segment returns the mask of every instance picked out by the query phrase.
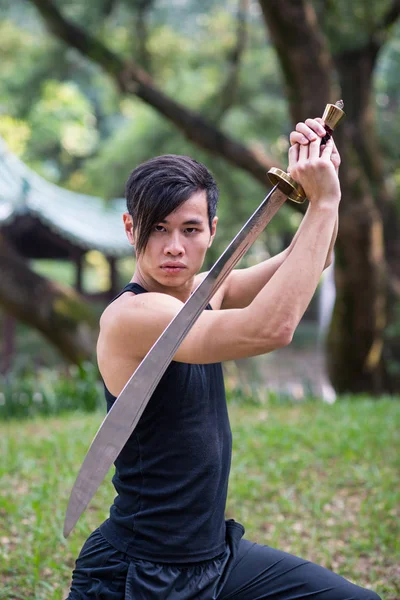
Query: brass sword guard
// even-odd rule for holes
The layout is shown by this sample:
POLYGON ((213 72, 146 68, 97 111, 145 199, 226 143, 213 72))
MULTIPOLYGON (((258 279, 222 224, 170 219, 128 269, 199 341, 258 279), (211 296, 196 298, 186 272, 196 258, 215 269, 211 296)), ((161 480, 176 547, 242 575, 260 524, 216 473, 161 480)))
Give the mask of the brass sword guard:
MULTIPOLYGON (((278 184, 279 189, 292 201, 298 203, 303 203, 306 199, 306 195, 301 185, 296 182, 288 173, 278 168, 273 167, 268 172, 268 176, 270 181, 274 186, 278 184)), ((345 115, 343 110, 344 104, 342 100, 340 100, 335 104, 327 104, 322 118, 324 122, 327 134, 322 140, 324 144, 331 136, 334 130, 345 115)))

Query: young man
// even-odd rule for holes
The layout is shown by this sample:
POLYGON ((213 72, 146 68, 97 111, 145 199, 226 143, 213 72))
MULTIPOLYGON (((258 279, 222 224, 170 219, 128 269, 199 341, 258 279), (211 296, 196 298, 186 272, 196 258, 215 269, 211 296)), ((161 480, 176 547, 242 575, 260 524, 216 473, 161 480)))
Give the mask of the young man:
MULTIPOLYGON (((289 343, 327 265, 336 235, 340 192, 337 170, 341 161, 332 141, 321 149, 320 141, 325 131, 319 119, 300 123, 290 137, 289 166, 292 175, 305 189, 310 205, 291 246, 277 256, 254 267, 232 272, 184 340, 156 389, 135 430, 117 460, 113 481, 117 494, 109 518, 87 540, 76 563, 69 600, 179 600, 272 599, 291 600, 309 597, 327 600, 378 600, 375 593, 358 587, 323 568, 286 553, 244 540, 242 524, 224 519, 231 452, 231 435, 225 400, 221 361, 267 353, 289 343)), ((137 254, 136 269, 131 281, 103 313, 98 344, 98 364, 105 383, 107 404, 109 409, 133 372, 204 275, 198 275, 206 252, 214 238, 217 226, 216 207, 218 192, 212 176, 204 166, 185 156, 160 156, 139 166, 131 173, 126 188, 128 212, 124 214, 125 231, 137 254)))

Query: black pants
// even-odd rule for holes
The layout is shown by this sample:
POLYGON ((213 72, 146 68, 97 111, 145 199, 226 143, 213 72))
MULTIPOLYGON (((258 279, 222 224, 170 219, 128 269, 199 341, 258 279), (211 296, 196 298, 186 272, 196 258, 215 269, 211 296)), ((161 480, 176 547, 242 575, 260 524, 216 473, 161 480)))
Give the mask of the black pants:
POLYGON ((227 523, 227 550, 220 556, 212 560, 199 564, 175 565, 157 563, 131 558, 113 548, 97 529, 89 538, 83 547, 74 570, 71 590, 67 600, 290 600, 379 600, 379 596, 373 592, 355 585, 324 568, 284 552, 250 542, 242 538, 243 530, 238 523, 227 523))

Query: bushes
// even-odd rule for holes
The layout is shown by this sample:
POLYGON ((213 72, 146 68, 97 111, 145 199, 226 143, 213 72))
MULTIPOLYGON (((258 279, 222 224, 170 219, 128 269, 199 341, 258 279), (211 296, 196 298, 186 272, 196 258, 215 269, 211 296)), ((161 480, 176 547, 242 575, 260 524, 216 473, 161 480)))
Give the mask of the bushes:
POLYGON ((105 404, 103 387, 97 367, 90 363, 86 363, 79 366, 69 366, 62 369, 25 369, 9 373, 0 377, 0 419, 4 419, 32 417, 38 415, 55 415, 66 411, 79 410, 91 412, 101 407, 105 410, 105 404))

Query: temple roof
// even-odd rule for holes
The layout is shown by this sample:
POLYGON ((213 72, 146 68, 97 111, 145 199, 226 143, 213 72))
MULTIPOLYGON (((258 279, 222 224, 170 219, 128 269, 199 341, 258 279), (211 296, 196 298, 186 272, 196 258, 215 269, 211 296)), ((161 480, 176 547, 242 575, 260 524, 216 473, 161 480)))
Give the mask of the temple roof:
POLYGON ((80 251, 97 250, 110 257, 126 256, 132 254, 132 249, 125 236, 121 214, 126 210, 125 200, 121 198, 108 201, 98 197, 72 192, 49 182, 30 169, 6 148, 4 141, 0 139, 0 230, 8 230, 8 237, 15 227, 23 220, 33 223, 41 222, 37 232, 48 230, 53 238, 57 236, 80 251))

